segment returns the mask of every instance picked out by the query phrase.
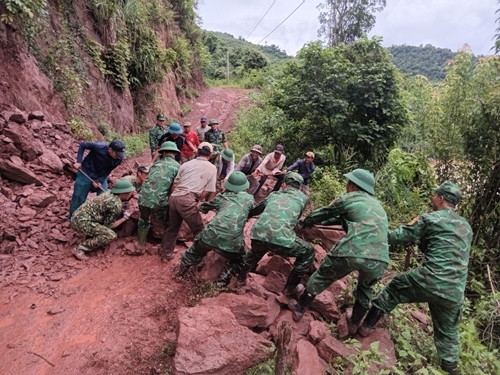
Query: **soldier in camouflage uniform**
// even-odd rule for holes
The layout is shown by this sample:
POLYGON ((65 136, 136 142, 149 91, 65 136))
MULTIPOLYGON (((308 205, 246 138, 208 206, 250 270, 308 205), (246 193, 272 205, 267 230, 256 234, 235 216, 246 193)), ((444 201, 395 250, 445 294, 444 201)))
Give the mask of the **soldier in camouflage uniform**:
POLYGON ((149 134, 149 142, 151 151, 151 155, 153 159, 154 158, 154 154, 158 148, 158 144, 160 140, 161 137, 166 133, 167 129, 165 125, 166 123, 166 119, 164 115, 162 114, 158 114, 157 117, 157 121, 154 127, 150 129, 149 134))
POLYGON ((228 264, 219 276, 217 282, 217 287, 226 287, 233 275, 235 275, 240 271, 244 261, 245 249, 243 230, 248 219, 249 212, 253 208, 254 198, 245 191, 249 185, 245 175, 241 172, 233 172, 224 183, 226 191, 218 195, 210 201, 202 203, 199 208, 201 212, 206 213, 210 210, 216 210, 217 214, 212 220, 196 238, 192 246, 183 254, 178 276, 182 276, 190 267, 199 263, 211 249, 228 260, 228 264))
POLYGON ((215 146, 216 145, 220 146, 218 147, 222 152, 222 149, 227 149, 228 147, 227 139, 224 131, 220 130, 218 121, 215 119, 211 119, 209 122, 210 130, 207 131, 204 136, 204 141, 210 143, 215 146))
POLYGON ((71 225, 72 229, 85 234, 88 238, 76 248, 73 250, 73 254, 80 260, 84 260, 88 259, 85 253, 91 251, 108 244, 117 238, 116 233, 112 230, 120 225, 131 217, 125 213, 121 219, 115 221, 117 215, 122 212, 122 202, 129 200, 135 190, 131 183, 124 179, 118 180, 112 190, 102 194, 86 202, 77 209, 72 216, 71 225))
POLYGON ((143 184, 147 178, 149 173, 149 167, 147 166, 139 166, 135 175, 129 175, 122 178, 129 180, 131 182, 135 189, 137 193, 140 193, 143 184))
POLYGON ((438 354, 441 359, 441 368, 449 374, 458 374, 457 366, 459 359, 459 338, 458 327, 464 302, 464 294, 467 278, 469 257, 472 238, 472 230, 468 222, 454 211, 462 196, 460 189, 450 181, 446 181, 436 189, 432 202, 433 211, 421 215, 408 224, 388 233, 389 244, 407 244, 420 241, 419 247, 425 255, 425 260, 422 266, 396 276, 392 280, 372 302, 372 307, 359 331, 360 335, 367 336, 373 331, 375 325, 384 313, 390 313, 399 303, 428 302, 434 328, 434 339, 438 354))
POLYGON ((255 269, 260 259, 269 251, 285 257, 296 257, 294 267, 287 280, 283 293, 287 295, 298 294, 303 290, 303 286, 299 284, 301 278, 309 269, 313 263, 315 254, 314 247, 309 243, 296 236, 294 228, 301 215, 303 210, 307 203, 308 197, 300 191, 303 179, 299 174, 293 172, 286 174, 284 182, 286 186, 283 190, 271 193, 268 197, 253 208, 250 213, 250 217, 262 214, 255 223, 251 231, 251 239, 252 249, 246 254, 245 265, 238 277, 238 286, 245 285, 247 273, 255 269))
POLYGON ((374 176, 369 172, 362 169, 357 169, 345 175, 348 181, 346 189, 347 194, 341 196, 328 206, 314 210, 304 220, 304 225, 309 228, 316 223, 327 225, 341 223, 347 234, 330 251, 323 260, 320 266, 309 279, 305 290, 298 301, 291 300, 289 306, 295 320, 300 320, 316 296, 325 290, 334 282, 357 270, 358 274, 357 288, 354 292, 355 302, 352 315, 348 322, 350 334, 355 334, 358 329, 360 321, 368 310, 369 304, 372 298, 372 289, 374 284, 379 281, 389 262, 388 245, 387 240, 388 220, 385 212, 378 200, 374 199, 374 176))
POLYGON ((154 215, 162 221, 166 227, 168 220, 168 206, 171 187, 179 169, 180 165, 175 159, 176 154, 181 153, 173 142, 168 141, 163 143, 159 151, 160 157, 150 169, 149 175, 143 186, 139 195, 138 204, 139 204, 140 216, 138 224, 138 239, 136 245, 136 249, 140 252, 145 242, 150 226, 150 221, 151 215, 154 215))

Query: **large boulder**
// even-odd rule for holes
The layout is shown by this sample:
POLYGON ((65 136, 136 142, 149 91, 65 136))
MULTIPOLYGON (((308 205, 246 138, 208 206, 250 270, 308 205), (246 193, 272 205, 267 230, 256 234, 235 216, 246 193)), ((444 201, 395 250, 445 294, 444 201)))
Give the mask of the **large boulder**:
POLYGON ((59 174, 63 173, 63 169, 64 167, 63 163, 59 157, 51 150, 47 148, 44 148, 43 153, 38 159, 39 165, 45 168, 45 170, 49 171, 53 173, 59 174))
POLYGON ((36 190, 26 198, 28 204, 32 206, 41 207, 45 207, 54 202, 58 199, 57 198, 56 196, 43 190, 36 190))
POLYGON ((293 363, 292 368, 294 375, 322 375, 326 373, 327 366, 325 362, 321 360, 318 354, 317 350, 311 343, 304 339, 302 339, 297 342, 292 362, 293 363))
POLYGON ((181 308, 178 313, 177 344, 174 360, 175 374, 180 375, 228 375, 241 374, 250 367, 266 360, 272 353, 267 349, 273 346, 271 342, 239 324, 230 309, 218 306, 201 306, 190 308, 181 308))
POLYGON ((271 271, 266 278, 262 286, 265 288, 269 291, 277 294, 283 291, 286 281, 286 277, 281 273, 275 271, 271 271))
POLYGON ((325 318, 332 321, 336 322, 339 318, 339 313, 335 301, 335 296, 328 289, 316 296, 310 308, 318 312, 325 318))
POLYGON ((31 184, 42 185, 42 181, 30 170, 23 166, 15 165, 12 161, 4 159, 0 159, 0 173, 2 177, 10 180, 15 181, 26 184, 31 184))
POLYGON ((9 122, 3 130, 4 135, 12 140, 17 148, 22 151, 22 156, 24 160, 31 161, 43 154, 44 146, 42 142, 34 137, 30 130, 24 125, 13 122, 9 122))
POLYGON ((327 337, 331 336, 331 334, 325 322, 317 320, 315 320, 310 322, 308 334, 308 338, 311 343, 315 345, 327 337))
POLYGON ((275 271, 285 275, 287 275, 293 270, 293 265, 286 259, 280 256, 276 255, 272 255, 266 254, 259 262, 257 267, 256 272, 265 276, 269 275, 273 271, 275 271))
POLYGON ((211 250, 204 259, 205 263, 203 267, 199 273, 198 276, 200 280, 205 281, 215 282, 219 275, 225 267, 227 263, 227 259, 218 254, 211 250))
POLYGON ((345 236, 345 232, 343 230, 341 226, 330 226, 316 225, 309 229, 305 228, 300 228, 296 227, 296 234, 303 239, 309 242, 315 242, 320 241, 323 248, 329 250, 341 239, 345 236))
POLYGON ((267 328, 276 318, 280 312, 280 307, 276 300, 271 298, 268 300, 258 297, 252 293, 248 293, 243 295, 238 295, 230 293, 223 293, 218 296, 213 298, 206 298, 201 301, 201 306, 217 306, 230 308, 239 324, 251 328, 257 327, 260 328, 267 328))
POLYGON ((394 344, 388 331, 384 329, 376 328, 370 335, 366 337, 362 337, 358 334, 356 338, 361 344, 360 351, 369 350, 371 345, 374 343, 378 343, 378 352, 383 363, 379 364, 374 363, 368 370, 368 375, 374 375, 378 374, 382 370, 390 368, 396 364, 396 359, 394 347, 394 344))

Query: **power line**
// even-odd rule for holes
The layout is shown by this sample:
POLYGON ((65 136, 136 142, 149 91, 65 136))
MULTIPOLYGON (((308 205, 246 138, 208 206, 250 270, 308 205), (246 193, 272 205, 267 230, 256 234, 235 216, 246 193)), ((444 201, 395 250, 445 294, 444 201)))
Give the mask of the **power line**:
POLYGON ((276 30, 294 13, 305 3, 305 0, 302 0, 302 3, 297 6, 280 24, 267 35, 261 40, 256 44, 260 44, 263 41, 269 36, 276 30))
POLYGON ((274 0, 270 7, 269 7, 265 13, 254 28, 252 30, 248 36, 245 38, 248 39, 253 32, 258 26, 262 21, 264 18, 268 13, 273 6, 275 4, 276 0, 274 0))

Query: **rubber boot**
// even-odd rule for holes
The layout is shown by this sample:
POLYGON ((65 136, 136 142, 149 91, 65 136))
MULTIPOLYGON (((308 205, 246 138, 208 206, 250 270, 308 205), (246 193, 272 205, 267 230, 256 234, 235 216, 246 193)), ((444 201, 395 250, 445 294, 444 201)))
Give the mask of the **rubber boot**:
POLYGON ((146 241, 147 236, 149 231, 149 226, 146 228, 142 228, 138 227, 137 241, 135 245, 136 251, 137 249, 140 253, 141 251, 143 246, 146 241))
POLYGON ((216 289, 220 289, 224 288, 228 285, 231 280, 231 279, 236 273, 232 265, 227 265, 224 269, 219 275, 216 281, 215 286, 216 289))
POLYGON ((376 324, 384 314, 384 312, 376 307, 372 306, 361 326, 359 327, 358 332, 362 337, 366 337, 372 333, 376 324))
POLYGON ((457 369, 458 362, 451 362, 444 360, 442 360, 441 363, 441 369, 450 375, 460 375, 460 374, 457 369))
POLYGON ((291 299, 288 305, 289 309, 291 310, 294 321, 300 321, 308 307, 312 304, 316 296, 311 294, 305 289, 298 301, 291 299))
POLYGON ((303 285, 299 283, 302 277, 302 274, 298 273, 296 269, 294 268, 291 272, 284 287, 283 293, 284 295, 289 297, 293 295, 297 296, 304 291, 303 290, 305 289, 303 285))
POLYGON ((248 273, 250 270, 250 265, 249 267, 246 263, 241 269, 238 275, 237 280, 237 286, 240 287, 246 285, 246 281, 248 273))
POLYGON ((357 301, 356 301, 353 307, 351 318, 347 320, 349 332, 351 335, 355 335, 357 332, 359 328, 360 323, 363 318, 368 310, 369 309, 364 307, 357 301))

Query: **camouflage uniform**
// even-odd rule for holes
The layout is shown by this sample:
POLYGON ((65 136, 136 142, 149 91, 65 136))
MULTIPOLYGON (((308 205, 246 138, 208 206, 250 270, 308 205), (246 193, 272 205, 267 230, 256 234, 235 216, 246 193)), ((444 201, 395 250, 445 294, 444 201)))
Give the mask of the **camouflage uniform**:
POLYGON ((137 175, 129 175, 122 178, 125 179, 131 182, 135 189, 138 193, 140 192, 143 185, 144 184, 139 184, 138 180, 137 175))
POLYGON ((323 260, 319 268, 309 279, 306 288, 312 295, 318 295, 326 289, 335 281, 347 275, 353 271, 358 270, 358 283, 354 295, 356 299, 364 308, 368 308, 370 302, 372 298, 372 287, 382 277, 383 273, 389 262, 388 246, 387 239, 388 222, 386 214, 379 202, 371 195, 363 191, 354 191, 340 197, 328 206, 315 210, 306 217, 303 223, 307 226, 311 226, 316 223, 329 224, 341 223, 347 235, 334 246, 323 260))
POLYGON ((224 143, 228 141, 227 140, 225 133, 220 129, 218 130, 218 134, 217 136, 215 135, 213 130, 211 129, 205 133, 204 137, 204 141, 207 142, 211 143, 213 145, 218 145, 221 150, 224 149, 224 143))
POLYGON ((245 262, 250 270, 254 270, 260 260, 268 250, 281 256, 290 257, 296 257, 294 268, 299 275, 305 274, 313 263, 315 254, 314 247, 309 243, 297 237, 295 233, 294 228, 308 200, 307 196, 297 189, 287 185, 285 189, 272 193, 264 200, 254 207, 250 212, 250 216, 255 216, 263 213, 255 223, 251 231, 252 248, 246 255, 245 262))
POLYGON ((164 158, 158 159, 151 168, 147 179, 143 184, 138 200, 139 208, 141 213, 140 218, 137 226, 145 230, 150 228, 150 216, 154 214, 166 225, 168 218, 168 206, 171 187, 176 176, 180 166, 178 162, 169 155, 164 158))
POLYGON ((161 137, 167 132, 167 128, 166 127, 162 128, 160 126, 156 125, 154 127, 150 129, 149 134, 149 142, 152 155, 154 154, 156 150, 161 137))
POLYGON ((461 217, 451 209, 443 209, 426 213, 422 215, 409 224, 390 232, 388 238, 390 244, 404 244, 413 243, 420 240, 419 248, 425 255, 425 260, 422 266, 396 276, 372 302, 375 307, 385 313, 390 313, 399 303, 428 302, 434 328, 434 339, 439 357, 443 360, 455 363, 459 361, 459 336, 457 327, 460 321, 466 283, 470 249, 472 238, 472 229, 465 219, 461 217))
POLYGON ((106 192, 86 202, 77 209, 72 216, 71 227, 76 231, 83 233, 88 237, 81 245, 92 250, 105 246, 117 238, 116 233, 111 228, 115 222, 117 215, 121 213, 122 209, 122 203, 118 195, 106 192))
POLYGON ((218 195, 212 201, 203 203, 200 207, 200 211, 206 213, 210 210, 216 210, 217 214, 212 220, 196 238, 194 244, 182 255, 182 265, 187 267, 198 264, 209 251, 212 250, 229 260, 231 266, 234 272, 239 272, 244 260, 245 248, 243 231, 254 202, 253 196, 243 191, 239 192, 227 191, 218 195))

